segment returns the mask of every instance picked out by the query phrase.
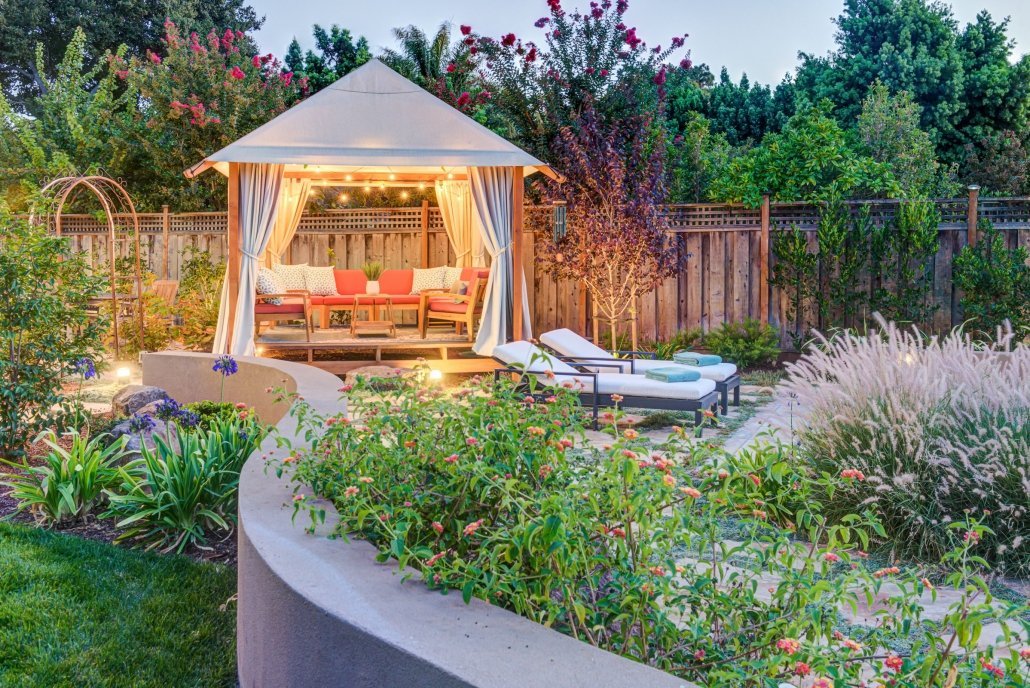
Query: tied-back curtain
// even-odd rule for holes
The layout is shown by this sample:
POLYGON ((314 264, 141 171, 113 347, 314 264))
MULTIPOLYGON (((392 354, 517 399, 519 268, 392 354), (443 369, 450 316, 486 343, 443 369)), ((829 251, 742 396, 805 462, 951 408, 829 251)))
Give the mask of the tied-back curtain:
MULTIPOLYGON (((490 274, 479 331, 473 350, 483 356, 491 355, 495 347, 508 342, 511 338, 513 329, 513 307, 514 279, 521 279, 525 294, 525 280, 522 266, 513 264, 511 248, 514 234, 513 219, 513 189, 514 169, 510 167, 477 167, 468 169, 474 216, 480 228, 484 245, 491 258, 490 274)), ((528 303, 523 299, 523 335, 527 338, 531 336, 528 303)))
POLYGON ((280 200, 272 235, 269 240, 266 253, 266 264, 271 265, 279 263, 293 239, 295 235, 305 208, 311 185, 311 179, 284 178, 281 185, 280 200))
POLYGON ((486 262, 481 230, 473 227, 474 221, 470 184, 465 181, 437 181, 435 185, 436 195, 447 236, 456 255, 455 265, 459 267, 484 266, 486 262))
POLYGON ((254 354, 254 315, 257 273, 260 257, 266 249, 274 230, 278 208, 280 203, 284 168, 283 164, 263 164, 241 163, 239 171, 239 222, 241 259, 240 264, 239 288, 231 340, 229 338, 229 290, 228 279, 223 280, 222 296, 213 349, 214 353, 226 353, 236 356, 249 356, 254 354))

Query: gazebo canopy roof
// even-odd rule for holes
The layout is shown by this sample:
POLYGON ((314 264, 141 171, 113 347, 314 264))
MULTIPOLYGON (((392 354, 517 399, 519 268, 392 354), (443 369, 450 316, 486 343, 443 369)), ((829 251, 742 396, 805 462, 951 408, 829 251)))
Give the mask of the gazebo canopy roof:
POLYGON ((428 178, 464 175, 466 167, 525 167, 526 175, 539 170, 552 177, 554 173, 542 162, 408 80, 379 61, 374 59, 185 171, 190 178, 213 166, 226 175, 229 163, 285 163, 287 176, 309 176, 325 178, 354 174, 365 177, 395 175, 399 178, 428 178))

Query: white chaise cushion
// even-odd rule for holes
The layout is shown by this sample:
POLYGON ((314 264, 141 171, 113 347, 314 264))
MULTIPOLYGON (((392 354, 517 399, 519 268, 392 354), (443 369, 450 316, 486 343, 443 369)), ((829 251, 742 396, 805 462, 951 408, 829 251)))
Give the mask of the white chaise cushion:
POLYGON ((679 367, 699 372, 703 379, 709 379, 718 382, 724 381, 736 373, 737 369, 735 364, 724 362, 716 365, 699 367, 687 366, 670 361, 642 359, 637 359, 634 364, 634 369, 637 374, 643 375, 649 369, 668 367, 679 367))
MULTIPOLYGON (((598 391, 602 394, 618 394, 628 397, 632 396, 682 400, 697 400, 715 390, 715 381, 708 379, 702 379, 690 382, 680 382, 670 383, 648 379, 643 375, 612 373, 598 373, 597 378, 598 391)), ((589 388, 589 379, 587 383, 589 388)))
MULTIPOLYGON (((631 365, 627 359, 618 359, 608 352, 595 345, 589 340, 566 328, 562 328, 542 334, 539 339, 544 345, 564 356, 584 358, 609 360, 620 365, 625 373, 631 373, 631 365)), ((696 367, 682 365, 672 361, 644 359, 636 359, 632 365, 632 372, 642 376, 648 369, 658 368, 681 367, 699 372, 702 378, 721 382, 736 374, 737 368, 733 363, 723 363, 712 366, 696 367)), ((590 367, 589 361, 584 361, 584 366, 597 373, 613 373, 617 370, 610 364, 590 367)))

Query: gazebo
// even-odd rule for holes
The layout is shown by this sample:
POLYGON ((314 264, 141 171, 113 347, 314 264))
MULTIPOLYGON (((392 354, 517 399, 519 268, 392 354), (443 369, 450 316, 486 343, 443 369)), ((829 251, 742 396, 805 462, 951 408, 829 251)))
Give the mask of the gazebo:
POLYGON ((228 178, 228 212, 227 265, 214 348, 214 352, 253 356, 255 288, 259 264, 280 258, 293 239, 311 186, 357 187, 435 184, 449 240, 462 265, 470 265, 473 250, 489 255, 491 266, 480 329, 472 350, 488 356, 496 345, 529 336, 529 311, 525 296, 525 280, 521 265, 524 177, 537 172, 557 178, 548 166, 374 59, 187 170, 190 179, 212 167, 228 178))

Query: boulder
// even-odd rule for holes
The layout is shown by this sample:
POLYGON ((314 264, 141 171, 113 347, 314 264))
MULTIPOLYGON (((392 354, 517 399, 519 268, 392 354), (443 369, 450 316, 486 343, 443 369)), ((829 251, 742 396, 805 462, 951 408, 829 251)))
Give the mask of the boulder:
POLYGON ((167 392, 159 387, 134 384, 125 387, 118 391, 114 396, 111 403, 113 412, 117 416, 131 416, 147 405, 168 398, 167 392))

